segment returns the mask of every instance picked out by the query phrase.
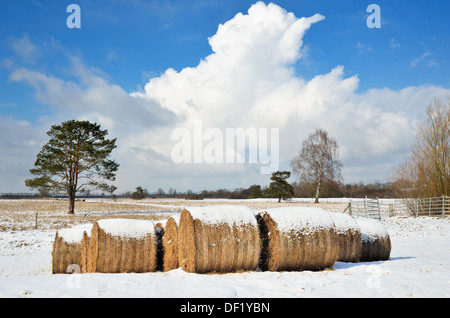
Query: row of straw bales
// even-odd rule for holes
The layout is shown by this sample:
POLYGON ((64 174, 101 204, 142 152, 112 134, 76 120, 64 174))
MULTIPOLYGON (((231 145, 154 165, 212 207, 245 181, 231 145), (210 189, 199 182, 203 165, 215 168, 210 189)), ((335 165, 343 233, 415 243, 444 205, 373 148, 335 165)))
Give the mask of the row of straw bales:
POLYGON ((318 208, 282 208, 270 209, 257 213, 244 206, 210 206, 208 207, 192 207, 161 222, 156 223, 145 220, 109 219, 56 232, 53 252, 53 273, 66 273, 69 266, 74 264, 79 266, 82 273, 116 273, 168 271, 181 267, 185 272, 202 273, 222 273, 259 270, 272 271, 322 270, 333 267, 336 261, 347 262, 360 262, 386 260, 390 258, 391 244, 389 235, 380 221, 369 219, 356 219, 346 214, 329 212, 318 208))

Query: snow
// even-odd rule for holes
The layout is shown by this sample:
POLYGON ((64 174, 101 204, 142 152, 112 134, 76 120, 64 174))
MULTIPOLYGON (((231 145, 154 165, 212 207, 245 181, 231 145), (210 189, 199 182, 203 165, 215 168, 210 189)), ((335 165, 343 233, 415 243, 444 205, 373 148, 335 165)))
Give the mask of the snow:
POLYGON ((187 208, 193 218, 199 220, 203 223, 212 225, 225 224, 232 226, 235 225, 248 225, 257 226, 257 220, 256 222, 255 212, 251 209, 245 206, 233 205, 213 205, 215 206, 199 207, 191 207, 187 208))
POLYGON ((283 208, 274 208, 265 210, 278 225, 278 230, 282 232, 287 232, 292 231, 303 232, 306 230, 312 232, 326 228, 333 228, 334 224, 333 220, 328 212, 320 208, 300 207, 287 207, 283 208))
POLYGON ((115 237, 126 238, 133 238, 138 239, 143 238, 155 232, 154 225, 153 221, 146 220, 124 219, 104 219, 97 222, 100 228, 108 234, 115 237))
POLYGON ((76 226, 75 226, 71 228, 59 230, 58 232, 58 236, 62 238, 66 243, 71 244, 81 243, 83 238, 83 233, 85 232, 90 236, 92 228, 92 224, 84 224, 76 226))
POLYGON ((350 230, 354 232, 360 232, 360 227, 357 223, 355 219, 351 216, 347 214, 341 213, 330 212, 330 216, 331 216, 334 222, 337 235, 338 234, 345 234, 350 230))
POLYGON ((0 231, 0 297, 27 298, 96 297, 195 298, 225 298, 232 303, 234 298, 248 298, 349 297, 382 298, 433 297, 446 298, 450 297, 450 218, 440 218, 420 217, 418 218, 388 218, 381 221, 389 234, 392 242, 391 255, 389 261, 352 263, 337 262, 331 270, 314 272, 310 271, 296 272, 263 272, 259 271, 227 274, 210 274, 206 275, 187 273, 180 268, 166 273, 160 272, 141 274, 69 274, 51 275, 51 252, 56 230, 37 230, 33 229, 0 231))
POLYGON ((358 225, 360 228, 362 241, 367 242, 372 242, 378 239, 380 239, 385 238, 389 236, 388 232, 381 222, 377 220, 373 219, 361 218, 357 218, 356 221, 358 225))

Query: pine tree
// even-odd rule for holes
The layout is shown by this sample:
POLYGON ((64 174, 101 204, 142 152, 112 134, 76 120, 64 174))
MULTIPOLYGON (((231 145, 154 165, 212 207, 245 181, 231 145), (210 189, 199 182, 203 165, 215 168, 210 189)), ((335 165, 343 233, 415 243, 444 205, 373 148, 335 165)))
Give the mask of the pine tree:
POLYGON ((293 186, 286 181, 290 176, 291 173, 288 171, 278 171, 272 173, 271 182, 268 188, 264 190, 265 195, 272 197, 277 197, 280 203, 282 198, 285 200, 293 196, 293 186))
POLYGON ((116 172, 119 166, 115 161, 107 159, 116 147, 116 139, 109 140, 105 138, 109 131, 100 129, 100 125, 86 121, 69 120, 59 125, 53 125, 48 132, 50 139, 38 154, 34 167, 30 172, 36 177, 25 181, 26 186, 32 189, 36 189, 42 193, 64 193, 68 195, 69 201, 69 214, 75 214, 75 201, 77 192, 81 192, 89 188, 98 189, 112 194, 117 188, 103 180, 114 181, 116 172))

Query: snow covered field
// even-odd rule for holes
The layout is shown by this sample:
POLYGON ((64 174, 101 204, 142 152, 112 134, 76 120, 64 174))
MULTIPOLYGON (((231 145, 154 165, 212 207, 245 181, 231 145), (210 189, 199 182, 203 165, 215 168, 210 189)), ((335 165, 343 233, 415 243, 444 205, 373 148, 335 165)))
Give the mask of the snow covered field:
POLYGON ((99 297, 200 298, 282 298, 315 297, 429 297, 450 298, 450 218, 422 218, 386 218, 382 221, 391 236, 392 250, 389 261, 368 263, 347 263, 337 262, 331 270, 316 272, 248 272, 228 274, 213 274, 203 275, 187 273, 179 269, 164 273, 160 272, 143 274, 91 274, 51 275, 51 252, 56 229, 49 227, 36 230, 31 227, 20 229, 12 229, 11 224, 2 219, 0 223, 0 297, 99 297))

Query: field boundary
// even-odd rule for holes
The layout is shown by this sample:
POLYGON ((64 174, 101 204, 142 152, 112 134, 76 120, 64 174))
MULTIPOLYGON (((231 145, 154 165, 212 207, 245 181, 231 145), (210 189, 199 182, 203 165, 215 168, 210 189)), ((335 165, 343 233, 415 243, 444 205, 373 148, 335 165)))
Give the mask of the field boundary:
POLYGON ((444 217, 450 215, 450 196, 442 196, 441 197, 419 198, 408 198, 396 200, 394 203, 389 204, 388 209, 388 216, 412 216, 414 217, 425 216, 444 217))
POLYGON ((378 198, 374 199, 369 198, 365 197, 362 201, 360 200, 356 201, 354 200, 350 200, 349 207, 350 211, 350 215, 357 217, 361 217, 377 219, 381 220, 381 215, 379 199, 378 198))
POLYGON ((440 197, 417 198, 388 199, 390 200, 366 198, 357 200, 350 200, 348 208, 351 215, 355 217, 363 217, 379 219, 382 217, 419 217, 423 216, 438 217, 443 217, 450 216, 450 196, 442 196, 440 197))

